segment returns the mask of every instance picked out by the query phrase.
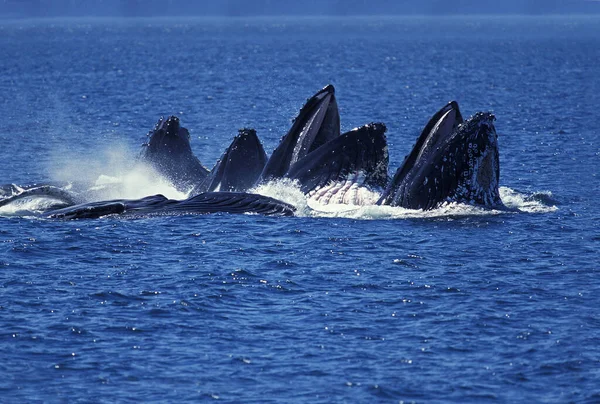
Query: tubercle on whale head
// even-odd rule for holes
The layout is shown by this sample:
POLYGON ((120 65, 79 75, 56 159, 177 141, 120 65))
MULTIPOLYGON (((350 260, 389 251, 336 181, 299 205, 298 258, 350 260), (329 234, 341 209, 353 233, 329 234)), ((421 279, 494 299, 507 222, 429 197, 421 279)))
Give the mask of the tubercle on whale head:
POLYGON ((164 128, 169 135, 173 135, 177 134, 180 128, 180 121, 178 117, 176 116, 169 116, 167 120, 164 123, 164 128))
POLYGON ((190 140, 189 132, 186 128, 181 126, 180 119, 174 115, 170 115, 167 119, 161 118, 158 125, 158 130, 164 131, 165 135, 173 137, 179 137, 185 140, 190 140))
POLYGON ((492 123, 497 120, 493 112, 487 111, 480 111, 475 113, 465 121, 464 120, 463 125, 486 124, 488 125, 492 123))
POLYGON ((240 128, 239 130, 238 128, 238 133, 236 136, 237 138, 250 137, 256 137, 256 130, 252 128, 240 128))
POLYGON ((148 134, 149 135, 150 135, 154 132, 158 130, 163 126, 164 122, 165 121, 164 116, 161 116, 157 122, 154 127, 148 134))
POLYGON ((169 134, 176 134, 179 129, 180 125, 180 121, 178 117, 174 115, 170 115, 165 120, 164 116, 161 116, 155 125, 153 129, 148 133, 151 134, 157 131, 163 130, 169 134))
POLYGON ((148 139, 143 146, 143 153, 147 153, 154 154, 154 153, 165 154, 185 152, 191 152, 191 147, 190 142, 191 138, 188 130, 181 126, 179 117, 172 115, 166 118, 160 117, 155 126, 148 134, 148 139))
POLYGON ((495 115, 491 112, 477 112, 461 124, 456 130, 454 136, 468 136, 474 138, 485 136, 487 141, 495 145, 497 141, 497 132, 494 123, 496 119, 495 115))
POLYGON ((386 125, 382 122, 371 122, 361 127, 357 127, 351 130, 363 130, 365 129, 369 131, 377 132, 381 132, 386 133, 387 129, 386 125))
POLYGON ((263 147, 261 142, 258 137, 255 129, 251 128, 240 128, 234 138, 229 150, 234 150, 243 142, 246 144, 243 146, 247 151, 250 147, 260 154, 265 154, 264 159, 266 162, 266 155, 263 147), (252 146, 249 145, 252 144, 252 146))
POLYGON ((499 183, 500 175, 498 141, 494 122, 496 118, 492 112, 477 112, 459 127, 455 136, 458 140, 465 143, 465 152, 463 164, 461 170, 461 179, 454 198, 469 203, 495 208, 503 208, 503 204, 499 194, 499 183))

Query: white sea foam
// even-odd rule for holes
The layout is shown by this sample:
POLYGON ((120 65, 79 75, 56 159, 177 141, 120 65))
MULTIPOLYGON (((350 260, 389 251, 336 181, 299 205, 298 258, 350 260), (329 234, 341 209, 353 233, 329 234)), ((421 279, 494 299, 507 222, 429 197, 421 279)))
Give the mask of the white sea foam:
POLYGON ((12 202, 0 207, 0 216, 10 217, 11 216, 21 216, 23 217, 34 216, 38 213, 45 211, 55 206, 62 201, 46 196, 35 196, 16 200, 12 202))
POLYGON ((531 213, 546 213, 558 210, 553 198, 551 191, 540 191, 529 194, 519 192, 513 189, 506 187, 500 187, 499 189, 501 198, 504 204, 509 208, 517 209, 524 212, 531 213))
POLYGON ((439 218, 446 217, 477 216, 491 216, 503 214, 528 213, 546 213, 556 211, 557 207, 543 202, 544 198, 535 198, 537 194, 550 196, 550 193, 523 194, 506 187, 500 187, 499 191, 502 199, 509 211, 504 210, 490 209, 464 204, 452 203, 446 204, 436 209, 428 211, 414 210, 398 207, 371 205, 362 206, 345 204, 321 204, 318 199, 308 197, 302 193, 297 182, 286 180, 277 180, 260 186, 250 191, 278 199, 295 206, 297 210, 297 216, 343 218, 366 220, 381 219, 439 218))
POLYGON ((297 216, 307 216, 309 210, 306 197, 300 189, 299 184, 295 181, 288 179, 281 179, 279 180, 271 181, 265 184, 262 184, 248 191, 249 192, 271 197, 287 203, 295 207, 297 216))

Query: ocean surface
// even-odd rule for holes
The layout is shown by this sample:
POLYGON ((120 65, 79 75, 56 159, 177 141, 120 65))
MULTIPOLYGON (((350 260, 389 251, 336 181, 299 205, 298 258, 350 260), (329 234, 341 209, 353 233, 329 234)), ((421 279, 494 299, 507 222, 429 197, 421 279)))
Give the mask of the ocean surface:
POLYGON ((381 403, 600 402, 600 17, 375 17, 371 18, 269 18, 75 19, 0 21, 0 184, 27 184, 60 181, 121 182, 118 197, 137 197, 158 193, 181 198, 168 184, 130 170, 145 136, 161 115, 176 114, 190 131, 195 154, 210 169, 240 127, 254 127, 270 154, 306 99, 328 83, 335 85, 343 131, 374 121, 386 122, 392 175, 430 117, 449 100, 458 100, 465 117, 479 111, 494 111, 499 135, 502 199, 520 212, 498 212, 454 205, 427 213, 387 207, 314 211, 290 184, 273 184, 258 191, 296 204, 299 217, 283 218, 228 214, 66 221, 34 218, 7 207, 0 209, 0 403, 69 402, 381 403))

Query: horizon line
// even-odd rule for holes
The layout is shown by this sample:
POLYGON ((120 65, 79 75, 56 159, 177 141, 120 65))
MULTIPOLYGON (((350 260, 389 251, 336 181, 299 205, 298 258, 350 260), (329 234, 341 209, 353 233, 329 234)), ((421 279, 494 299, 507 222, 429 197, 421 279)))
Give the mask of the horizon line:
POLYGON ((432 13, 428 14, 416 13, 380 14, 261 14, 239 15, 214 14, 182 15, 175 14, 166 16, 162 15, 65 15, 39 16, 24 16, 20 15, 0 14, 0 20, 5 21, 19 21, 30 20, 34 21, 55 20, 100 20, 121 19, 125 20, 142 19, 150 19, 165 20, 179 18, 184 20, 205 19, 234 19, 238 20, 249 19, 273 19, 277 18, 296 19, 359 19, 370 18, 391 19, 400 17, 421 18, 463 18, 467 17, 490 18, 538 18, 542 17, 549 18, 567 18, 571 17, 588 18, 600 17, 600 10, 599 12, 589 13, 576 12, 570 13, 541 13, 537 14, 529 13, 458 13, 438 14, 432 13))

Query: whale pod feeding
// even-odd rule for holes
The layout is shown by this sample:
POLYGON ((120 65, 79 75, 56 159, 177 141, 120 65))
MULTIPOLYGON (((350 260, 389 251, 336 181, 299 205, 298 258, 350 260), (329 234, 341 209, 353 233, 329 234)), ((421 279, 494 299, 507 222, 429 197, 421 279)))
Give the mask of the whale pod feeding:
POLYGON ((281 179, 292 179, 307 197, 321 204, 374 205, 388 205, 411 209, 430 210, 452 202, 468 204, 497 209, 503 208, 498 188, 500 175, 498 141, 494 124, 495 116, 488 112, 477 112, 465 121, 455 100, 440 109, 428 122, 408 155, 390 180, 388 173, 388 147, 386 137, 387 127, 382 123, 370 123, 340 135, 340 118, 333 85, 328 85, 307 100, 269 159, 254 129, 241 129, 209 173, 192 151, 189 133, 176 116, 160 119, 148 135, 149 139, 142 147, 139 160, 147 164, 179 190, 190 195, 186 200, 172 200, 158 194, 139 199, 118 199, 105 201, 83 200, 80 194, 66 188, 53 185, 21 187, 11 184, 0 187, 0 207, 29 198, 49 198, 53 200, 41 215, 48 218, 74 219, 93 218, 116 214, 125 216, 148 215, 224 213, 249 213, 284 216, 294 215, 295 208, 287 203, 266 196, 246 192, 257 185, 281 179))

